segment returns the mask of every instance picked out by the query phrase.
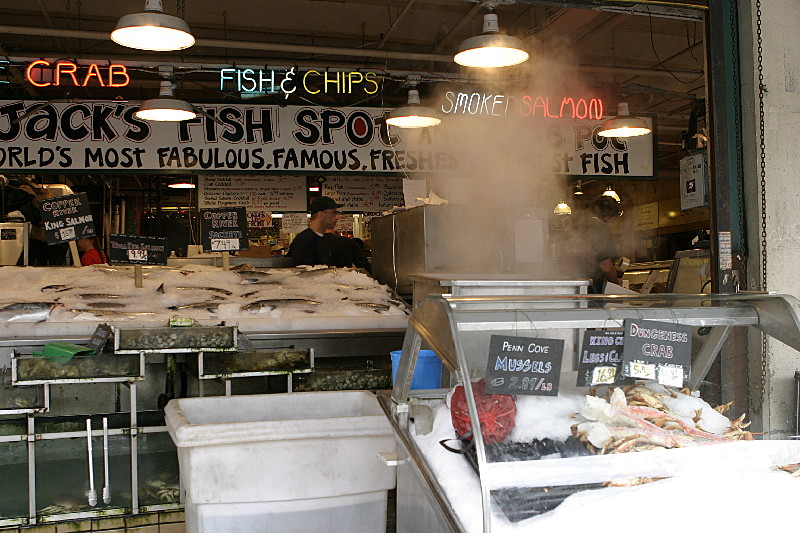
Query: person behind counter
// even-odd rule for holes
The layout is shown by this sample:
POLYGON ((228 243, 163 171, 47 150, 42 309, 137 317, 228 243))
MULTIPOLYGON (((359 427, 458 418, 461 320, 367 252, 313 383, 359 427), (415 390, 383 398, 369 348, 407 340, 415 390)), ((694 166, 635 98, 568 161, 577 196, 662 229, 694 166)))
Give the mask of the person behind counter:
POLYGON ((332 229, 325 232, 324 237, 331 253, 331 265, 338 267, 351 267, 362 268, 371 274, 371 265, 364 255, 362 247, 357 243, 355 239, 336 234, 332 229))
POLYGON ((88 266, 94 264, 103 264, 108 262, 106 254, 103 251, 99 239, 96 237, 88 237, 77 239, 76 244, 78 249, 81 254, 81 262, 82 266, 88 266))
POLYGON ((325 232, 334 228, 339 217, 338 207, 343 207, 328 196, 321 196, 312 202, 310 208, 311 217, 308 228, 299 233, 290 245, 288 255, 291 259, 293 266, 306 265, 321 265, 336 266, 332 261, 331 252, 328 243, 324 237, 325 232))
POLYGON ((610 226, 609 221, 621 215, 618 201, 608 196, 601 196, 593 200, 587 213, 572 228, 574 239, 567 243, 573 254, 572 261, 576 261, 577 265, 583 276, 592 279, 591 292, 600 294, 604 292, 604 284, 608 282, 621 285, 619 277, 614 261, 618 254, 610 226))

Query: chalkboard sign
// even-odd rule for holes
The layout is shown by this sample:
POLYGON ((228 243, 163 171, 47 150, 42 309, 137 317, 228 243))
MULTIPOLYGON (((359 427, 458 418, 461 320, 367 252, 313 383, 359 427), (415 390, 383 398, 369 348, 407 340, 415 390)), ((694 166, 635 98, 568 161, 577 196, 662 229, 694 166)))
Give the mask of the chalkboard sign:
POLYGON ((92 336, 87 345, 87 348, 93 350, 94 354, 99 355, 106 351, 113 351, 113 349, 107 350, 108 342, 113 336, 113 329, 107 324, 99 324, 96 328, 92 336))
POLYGON ((491 335, 488 362, 486 373, 485 388, 486 393, 556 396, 558 392, 561 363, 564 347, 564 339, 529 338, 495 335, 491 335))
POLYGON ((167 252, 167 239, 163 237, 143 236, 134 236, 115 234, 111 234, 109 248, 109 260, 113 263, 141 265, 166 265, 168 253, 167 252))
POLYGON ((242 207, 234 207, 230 208, 208 209, 200 209, 201 229, 201 239, 204 252, 240 251, 248 249, 246 208, 242 207))
POLYGON ((608 385, 621 382, 621 377, 620 367, 622 362, 622 353, 624 342, 624 331, 585 331, 578 361, 578 371, 577 386, 587 386, 608 385))
POLYGON ((38 206, 42 219, 48 244, 53 245, 86 237, 93 237, 96 233, 89 203, 86 193, 77 193, 39 201, 38 206))
POLYGON ((642 320, 626 319, 624 323, 623 375, 637 379, 645 379, 656 380, 663 385, 682 387, 685 380, 690 377, 692 332, 691 327, 677 324, 642 320))

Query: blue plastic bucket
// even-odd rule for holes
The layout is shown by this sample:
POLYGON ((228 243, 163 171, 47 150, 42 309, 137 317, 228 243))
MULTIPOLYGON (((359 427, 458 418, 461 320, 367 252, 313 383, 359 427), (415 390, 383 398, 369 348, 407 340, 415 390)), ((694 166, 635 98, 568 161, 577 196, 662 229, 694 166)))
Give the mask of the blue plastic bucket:
MULTIPOLYGON (((441 387, 442 365, 441 361, 433 350, 420 350, 419 353, 410 388, 413 389, 437 389, 441 387)), ((403 351, 391 351, 392 372, 392 383, 395 382, 398 366, 403 351)))

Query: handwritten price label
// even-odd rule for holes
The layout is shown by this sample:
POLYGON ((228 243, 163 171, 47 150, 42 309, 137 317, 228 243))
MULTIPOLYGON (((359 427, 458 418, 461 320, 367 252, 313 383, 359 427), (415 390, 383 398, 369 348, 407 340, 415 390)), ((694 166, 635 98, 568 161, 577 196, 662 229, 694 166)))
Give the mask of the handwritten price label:
POLYGON ((628 365, 628 370, 626 374, 630 377, 638 379, 656 379, 656 366, 657 365, 637 362, 630 362, 628 365))
POLYGON ((617 371, 616 367, 608 366, 599 366, 593 368, 592 373, 591 385, 613 384, 615 380, 617 371))
POLYGON ((211 239, 211 251, 224 251, 239 250, 239 239, 211 239))
POLYGON ((76 235, 74 227, 66 227, 68 228, 64 228, 60 229, 60 232, 61 240, 71 240, 75 239, 76 235))
POLYGON ((684 371, 682 367, 670 365, 660 365, 658 368, 658 383, 667 386, 671 386, 679 388, 683 387, 684 377, 684 371))
POLYGON ((147 250, 139 249, 128 249, 127 252, 127 256, 129 261, 137 261, 146 262, 148 254, 147 250))

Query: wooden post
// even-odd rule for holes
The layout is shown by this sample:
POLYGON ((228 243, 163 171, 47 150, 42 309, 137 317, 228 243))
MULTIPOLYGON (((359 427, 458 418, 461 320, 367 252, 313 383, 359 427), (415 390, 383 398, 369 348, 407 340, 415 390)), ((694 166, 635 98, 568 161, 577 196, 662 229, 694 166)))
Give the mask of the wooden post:
POLYGON ((73 266, 78 268, 82 267, 79 252, 77 246, 76 241, 72 240, 68 242, 72 258, 73 266))
POLYGON ((135 281, 135 287, 138 288, 143 288, 143 275, 142 266, 140 265, 135 265, 134 267, 135 281))
POLYGON ((222 253, 221 251, 222 259, 222 266, 224 271, 226 271, 230 270, 230 263, 229 259, 231 254, 227 251, 223 251, 222 253))

